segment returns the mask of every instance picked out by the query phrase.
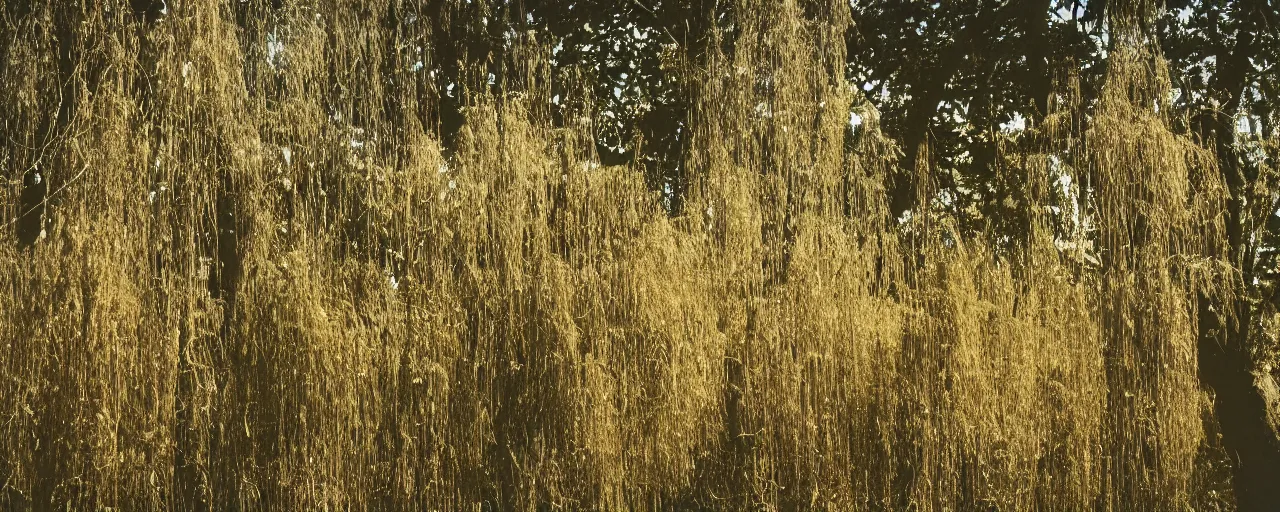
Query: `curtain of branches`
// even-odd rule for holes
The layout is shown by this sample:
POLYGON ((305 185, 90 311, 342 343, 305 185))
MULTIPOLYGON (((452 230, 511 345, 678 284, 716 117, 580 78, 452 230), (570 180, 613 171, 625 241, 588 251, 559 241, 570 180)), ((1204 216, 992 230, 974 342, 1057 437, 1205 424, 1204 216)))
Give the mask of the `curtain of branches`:
POLYGON ((10 0, 0 14, 0 509, 369 510, 827 509, 832 510, 1272 510, 1280 475, 1280 273, 1279 7, 1273 0, 990 0, 962 2, 807 0, 130 0, 10 0))

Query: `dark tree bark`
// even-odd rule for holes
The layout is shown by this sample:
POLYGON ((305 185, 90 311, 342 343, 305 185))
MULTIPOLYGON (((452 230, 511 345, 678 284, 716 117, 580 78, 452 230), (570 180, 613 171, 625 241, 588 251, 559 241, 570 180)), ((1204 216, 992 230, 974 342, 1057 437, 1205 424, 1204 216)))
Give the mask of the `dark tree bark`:
POLYGON ((1215 412, 1221 425, 1223 446, 1234 459, 1233 482, 1238 508, 1242 511, 1274 510, 1280 495, 1280 447, 1274 422, 1276 402, 1274 396, 1267 397, 1266 389, 1276 389, 1269 376, 1255 373, 1246 342, 1249 305, 1241 299, 1235 314, 1243 316, 1235 322, 1222 322, 1217 314, 1210 309, 1211 301, 1202 298, 1200 308, 1199 368, 1202 382, 1215 392, 1215 412))

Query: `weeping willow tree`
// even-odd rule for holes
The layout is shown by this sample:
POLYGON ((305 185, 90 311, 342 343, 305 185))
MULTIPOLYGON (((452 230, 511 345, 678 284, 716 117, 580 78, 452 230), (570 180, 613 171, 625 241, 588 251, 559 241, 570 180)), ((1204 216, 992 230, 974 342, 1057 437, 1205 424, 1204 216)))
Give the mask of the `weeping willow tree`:
MULTIPOLYGON (((894 172, 918 173, 918 201, 936 201, 924 142, 904 172, 903 150, 879 130, 879 115, 845 78, 843 37, 851 22, 847 2, 736 0, 732 23, 711 26, 698 45, 670 44, 663 64, 687 84, 689 144, 675 164, 687 192, 676 215, 641 165, 601 166, 591 101, 578 101, 567 117, 550 115, 553 49, 534 32, 508 34, 510 48, 492 63, 451 39, 480 2, 221 2, 171 0, 162 6, 49 1, 6 3, 0 48, 3 185, 0 195, 0 505, 9 510, 482 509, 1166 510, 1204 504, 1228 491, 1209 476, 1213 407, 1196 379, 1200 305, 1234 301, 1230 264, 1223 261, 1225 187, 1207 150, 1171 131, 1159 105, 1168 92, 1161 59, 1137 37, 1117 31, 1102 101, 1083 106, 1064 74, 1051 117, 1001 154, 1000 170, 1027 186, 1026 237, 1011 256, 982 239, 963 239, 940 208, 900 220, 890 216, 886 186, 894 172), (1100 261, 1069 251, 1047 208, 1063 175, 1093 184, 1067 237, 1079 248, 1096 240, 1100 261), (461 78, 446 91, 420 71, 446 59, 461 78), (1087 131, 1073 120, 1092 107, 1087 131)), ((1116 27, 1135 26, 1145 11, 1116 10, 1116 27)), ((593 87, 578 78, 577 98, 589 98, 593 87)))

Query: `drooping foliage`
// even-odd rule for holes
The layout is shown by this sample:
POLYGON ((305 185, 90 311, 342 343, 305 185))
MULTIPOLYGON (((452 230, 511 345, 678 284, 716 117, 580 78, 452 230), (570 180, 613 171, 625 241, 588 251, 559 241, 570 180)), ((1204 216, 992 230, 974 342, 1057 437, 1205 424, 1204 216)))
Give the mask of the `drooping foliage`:
MULTIPOLYGON (((918 205, 938 200, 928 137, 907 148, 881 130, 881 114, 846 77, 850 6, 841 0, 697 2, 678 12, 693 20, 680 31, 661 7, 638 6, 656 20, 643 34, 663 41, 664 108, 622 105, 639 118, 662 115, 626 141, 592 100, 616 71, 557 65, 565 46, 593 45, 537 27, 550 7, 501 4, 498 27, 489 3, 380 1, 218 2, 172 0, 123 4, 40 1, 7 3, 0 31, 0 161, 7 180, 0 194, 0 505, 5 509, 370 510, 495 509, 1163 510, 1228 503, 1211 400, 1196 381, 1203 308, 1236 300, 1238 277, 1228 261, 1228 193, 1212 151, 1171 128, 1167 72, 1159 52, 1137 35, 1115 38, 1097 106, 1079 100, 1080 76, 1059 65, 1040 122, 1021 140, 992 145, 991 171, 1026 192, 1000 215, 1022 228, 983 237, 943 207, 902 218, 892 205, 897 176, 910 172, 918 205), (662 150, 633 149, 629 160, 602 154, 657 133, 662 150)), ((1117 35, 1154 10, 1113 10, 1117 35)), ((1213 321, 1232 326, 1241 320, 1223 311, 1213 321)))

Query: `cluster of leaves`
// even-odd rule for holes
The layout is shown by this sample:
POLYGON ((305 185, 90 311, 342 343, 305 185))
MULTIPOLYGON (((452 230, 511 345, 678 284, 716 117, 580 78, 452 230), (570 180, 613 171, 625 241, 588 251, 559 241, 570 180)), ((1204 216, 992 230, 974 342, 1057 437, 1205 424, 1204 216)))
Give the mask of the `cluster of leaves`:
POLYGON ((928 143, 929 166, 935 170, 937 197, 932 207, 944 209, 956 219, 962 235, 970 236, 991 229, 998 239, 1020 239, 1025 235, 1028 201, 1023 181, 1002 172, 1002 147, 1016 140, 1023 131, 1037 125, 1054 107, 1055 88, 1068 70, 1079 75, 1085 97, 1096 93, 1101 74, 1102 46, 1098 36, 1097 14, 1070 0, 1037 1, 950 3, 854 2, 856 30, 849 35, 850 56, 849 74, 884 114, 886 132, 903 143, 909 164, 893 185, 894 211, 899 214, 918 207, 912 194, 917 145, 928 143))

